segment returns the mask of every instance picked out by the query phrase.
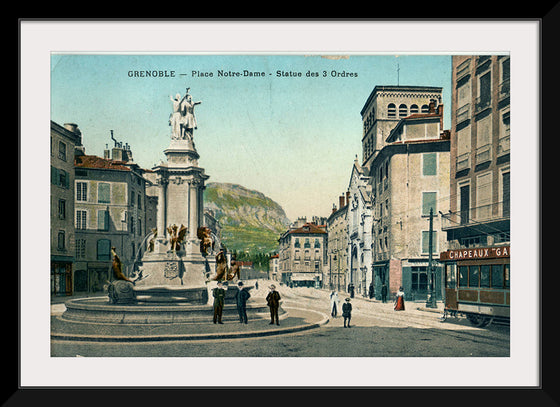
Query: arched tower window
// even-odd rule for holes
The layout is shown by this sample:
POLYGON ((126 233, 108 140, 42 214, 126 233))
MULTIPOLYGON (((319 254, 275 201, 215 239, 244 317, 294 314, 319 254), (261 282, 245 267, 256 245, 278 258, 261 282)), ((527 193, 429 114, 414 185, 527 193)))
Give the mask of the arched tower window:
POLYGON ((399 107, 399 116, 400 118, 408 116, 408 109, 407 105, 403 104, 402 103, 399 107))
POLYGON ((389 103, 387 110, 389 119, 390 118, 395 118, 396 116, 396 105, 392 103, 390 105, 389 103))

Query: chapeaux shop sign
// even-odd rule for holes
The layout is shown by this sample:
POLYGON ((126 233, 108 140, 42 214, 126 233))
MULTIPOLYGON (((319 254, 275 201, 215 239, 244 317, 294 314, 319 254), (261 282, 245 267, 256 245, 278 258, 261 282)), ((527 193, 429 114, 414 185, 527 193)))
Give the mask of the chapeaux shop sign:
POLYGON ((463 260, 480 259, 503 258, 510 258, 510 246, 501 246, 499 247, 485 247, 481 248, 461 249, 449 250, 445 252, 440 252, 440 260, 463 260))

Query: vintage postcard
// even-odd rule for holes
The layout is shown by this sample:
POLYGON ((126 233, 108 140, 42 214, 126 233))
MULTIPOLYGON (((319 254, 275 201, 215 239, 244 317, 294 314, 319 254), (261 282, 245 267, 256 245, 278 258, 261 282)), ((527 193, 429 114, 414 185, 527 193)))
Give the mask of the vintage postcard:
MULTIPOLYGON (((110 47, 112 24, 105 24, 100 47, 60 45, 48 48, 48 113, 50 121, 50 146, 34 153, 50 163, 50 183, 45 188, 50 210, 49 281, 41 295, 50 305, 48 360, 113 363, 123 357, 172 372, 185 357, 201 371, 208 368, 207 358, 245 358, 257 372, 269 358, 315 371, 330 363, 371 361, 390 372, 396 360, 406 360, 406 384, 431 384, 414 373, 429 360, 434 369, 473 357, 500 371, 514 359, 527 363, 531 355, 520 356, 514 309, 521 271, 513 260, 520 249, 515 231, 515 159, 516 115, 514 94, 526 79, 513 74, 522 57, 511 46, 497 47, 502 37, 465 48, 403 47, 402 39, 388 48, 366 50, 351 38, 346 48, 319 47, 306 37, 298 49, 299 24, 245 25, 243 33, 230 24, 174 23, 153 31, 158 39, 180 36, 200 45, 182 50, 172 38, 168 47, 137 46, 142 36, 134 24, 125 27, 141 37, 124 48, 118 35, 110 47), (278 28, 292 33, 286 48, 230 45, 239 36, 265 36, 270 42, 278 28), (215 30, 230 30, 229 48, 216 45, 215 30)), ((403 27, 356 25, 352 28, 390 33, 403 27)), ((505 37, 534 27, 503 27, 505 37)), ((310 25, 326 35, 341 26, 310 25)), ((306 384, 336 383, 321 374, 306 384)), ((205 382, 200 377, 172 383, 186 386, 205 382)), ((380 375, 366 385, 391 385, 380 375)), ((365 385, 364 378, 343 384, 365 385)), ((537 268, 526 279, 537 281, 537 268)), ((160 382, 149 375, 140 382, 160 382)))

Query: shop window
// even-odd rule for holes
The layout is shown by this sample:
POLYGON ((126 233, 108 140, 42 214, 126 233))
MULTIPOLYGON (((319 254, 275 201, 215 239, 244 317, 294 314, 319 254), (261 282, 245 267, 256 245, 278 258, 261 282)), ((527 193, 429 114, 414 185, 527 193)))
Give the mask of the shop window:
POLYGON ((501 265, 492 265, 491 274, 491 284, 492 288, 496 288, 501 289, 504 287, 504 283, 503 266, 501 265))
POLYGON ((468 285, 468 266, 459 266, 459 286, 462 287, 467 287, 468 285))
POLYGON ((490 286, 490 265, 482 265, 480 268, 480 287, 485 288, 491 287, 490 286))
POLYGON ((468 286, 471 287, 479 287, 479 285, 480 269, 478 265, 474 266, 470 266, 469 268, 468 279, 468 286))
POLYGON ((446 267, 446 287, 451 289, 455 289, 456 287, 456 264, 448 264, 446 267))

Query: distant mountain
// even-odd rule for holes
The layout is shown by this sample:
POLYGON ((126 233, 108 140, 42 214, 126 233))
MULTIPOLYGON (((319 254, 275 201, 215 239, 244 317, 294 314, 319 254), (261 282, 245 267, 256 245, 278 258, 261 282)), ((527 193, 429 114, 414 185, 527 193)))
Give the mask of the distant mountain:
POLYGON ((207 184, 204 193, 204 208, 213 210, 215 218, 219 221, 221 228, 222 243, 230 250, 267 253, 278 250, 278 238, 288 227, 290 222, 281 206, 277 203, 263 194, 236 184, 211 182, 207 184))

